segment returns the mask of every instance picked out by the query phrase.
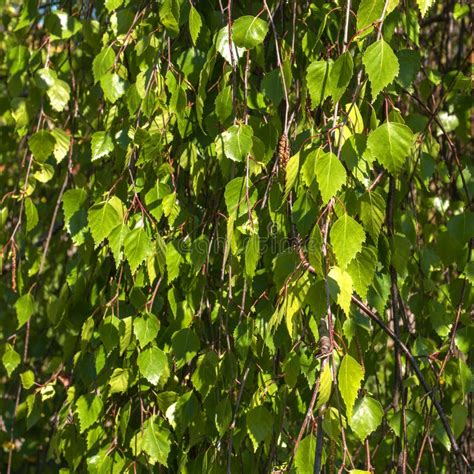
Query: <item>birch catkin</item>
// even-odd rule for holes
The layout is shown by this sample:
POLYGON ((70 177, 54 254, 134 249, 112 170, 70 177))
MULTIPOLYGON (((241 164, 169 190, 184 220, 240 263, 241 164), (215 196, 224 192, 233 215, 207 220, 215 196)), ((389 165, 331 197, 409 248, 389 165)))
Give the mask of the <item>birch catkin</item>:
POLYGON ((290 150, 288 136, 284 133, 283 133, 280 138, 278 146, 278 151, 279 163, 282 170, 285 170, 288 161, 290 156, 290 150))

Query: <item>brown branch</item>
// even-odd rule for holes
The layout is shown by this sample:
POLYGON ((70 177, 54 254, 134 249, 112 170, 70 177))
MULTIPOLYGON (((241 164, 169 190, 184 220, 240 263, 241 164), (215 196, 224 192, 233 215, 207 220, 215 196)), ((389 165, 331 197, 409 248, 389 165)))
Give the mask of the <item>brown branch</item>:
MULTIPOLYGON (((406 442, 407 438, 406 427, 406 423, 405 400, 403 394, 403 376, 400 349, 396 344, 395 349, 395 370, 394 379, 393 404, 394 409, 398 410, 401 401, 400 434, 399 441, 397 441, 399 454, 398 461, 398 470, 405 474, 406 472, 406 442)), ((391 296, 390 309, 390 315, 393 322, 395 336, 400 339, 400 294, 397 282, 398 278, 397 272, 393 264, 390 264, 390 292, 391 296)), ((389 189, 387 211, 387 222, 388 234, 392 239, 394 235, 394 213, 396 184, 394 176, 390 176, 389 183, 389 189)))
MULTIPOLYGON (((301 427, 294 445, 292 455, 288 464, 287 472, 290 472, 293 461, 297 450, 303 436, 305 432, 310 419, 311 419, 315 403, 316 403, 317 397, 319 390, 321 377, 319 376, 316 380, 313 390, 312 396, 306 412, 306 414, 301 427)), ((327 358, 324 358, 321 364, 321 368, 320 373, 321 374, 324 367, 327 362, 327 358)), ((322 423, 321 416, 318 425, 322 423)))
POLYGON ((238 412, 244 388, 249 371, 249 366, 247 366, 242 377, 241 383, 239 392, 234 413, 233 419, 229 429, 230 430, 228 451, 227 474, 231 474, 231 464, 233 445, 233 431, 235 428, 238 412))
POLYGON ((440 418, 450 442, 452 448, 461 469, 463 463, 467 469, 470 469, 469 461, 461 451, 450 426, 446 415, 441 405, 437 399, 433 390, 429 385, 422 373, 420 368, 411 352, 396 334, 380 319, 378 315, 374 312, 360 300, 352 294, 351 301, 376 324, 390 337, 405 355, 427 395, 429 396, 440 418))
MULTIPOLYGON (((359 299, 352 294, 351 301, 389 336, 406 356, 411 366, 422 386, 424 390, 431 400, 440 418, 441 422, 448 437, 457 461, 462 473, 462 464, 468 470, 470 470, 470 464, 466 457, 462 452, 455 438, 443 408, 437 399, 433 390, 428 383, 422 373, 413 355, 410 351, 397 335, 384 323, 380 317, 359 299)), ((302 264, 304 268, 312 274, 316 274, 315 270, 307 260, 303 253, 302 264)), ((300 258, 302 255, 300 252, 300 258)))

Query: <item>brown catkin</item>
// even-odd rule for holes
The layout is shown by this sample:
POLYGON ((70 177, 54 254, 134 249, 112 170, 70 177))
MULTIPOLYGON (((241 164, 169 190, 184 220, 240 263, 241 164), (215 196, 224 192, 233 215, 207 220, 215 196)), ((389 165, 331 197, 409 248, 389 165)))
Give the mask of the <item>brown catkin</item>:
POLYGON ((16 247, 14 242, 13 241, 11 246, 12 266, 12 274, 11 272, 12 288, 13 292, 16 292, 17 286, 17 256, 16 247))
POLYGON ((290 156, 290 150, 288 137, 285 133, 281 135, 279 142, 278 149, 279 163, 282 170, 285 170, 288 161, 290 156))

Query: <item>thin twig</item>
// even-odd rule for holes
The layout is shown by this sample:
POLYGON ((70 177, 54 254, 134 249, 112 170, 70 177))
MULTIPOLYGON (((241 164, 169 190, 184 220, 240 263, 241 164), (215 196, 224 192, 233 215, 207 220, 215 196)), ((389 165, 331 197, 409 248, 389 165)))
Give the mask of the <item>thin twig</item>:
MULTIPOLYGON (((406 356, 410 364, 422 386, 425 392, 430 398, 440 418, 444 429, 449 439, 452 449, 456 456, 457 461, 460 465, 464 464, 466 468, 470 469, 470 463, 460 449, 450 426, 446 415, 441 405, 437 399, 433 390, 428 383, 422 373, 413 355, 410 351, 397 335, 381 320, 379 316, 358 298, 352 294, 351 301, 389 336, 406 356)), ((316 274, 315 270, 305 257, 302 262, 305 269, 312 274, 316 274)))
POLYGON ((229 430, 230 432, 229 436, 228 455, 227 470, 227 474, 231 474, 231 465, 233 445, 233 431, 235 428, 239 408, 245 385, 246 380, 249 372, 249 366, 247 366, 242 377, 234 414, 229 430))
POLYGON ((360 300, 352 294, 351 301, 375 323, 390 337, 406 356, 410 364, 427 395, 429 396, 441 420, 441 422, 448 437, 452 448, 460 465, 464 464, 466 468, 470 469, 470 463, 460 449, 455 438, 444 410, 437 399, 432 389, 424 377, 414 357, 410 351, 405 345, 387 325, 369 308, 360 300))

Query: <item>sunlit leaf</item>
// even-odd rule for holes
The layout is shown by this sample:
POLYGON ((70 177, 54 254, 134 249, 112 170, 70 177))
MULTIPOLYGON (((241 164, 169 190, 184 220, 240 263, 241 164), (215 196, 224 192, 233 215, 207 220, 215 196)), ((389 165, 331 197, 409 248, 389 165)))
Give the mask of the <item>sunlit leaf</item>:
POLYGON ((355 401, 362 382, 364 378, 364 371, 361 365, 350 355, 346 354, 341 362, 338 373, 338 387, 345 405, 348 418, 351 421, 355 401))
POLYGON ((406 125, 394 122, 386 122, 370 133, 367 142, 367 146, 376 160, 390 172, 397 175, 402 169, 405 161, 411 152, 414 141, 414 135, 410 128, 406 125))
POLYGON ((251 49, 263 42, 268 31, 268 24, 260 18, 249 16, 242 16, 234 21, 232 28, 232 37, 236 45, 244 48, 251 49))
POLYGON ((371 86, 372 99, 375 100, 380 92, 395 80, 399 72, 399 64, 396 56, 388 43, 381 39, 370 45, 364 53, 363 58, 363 62, 367 72, 371 86))

